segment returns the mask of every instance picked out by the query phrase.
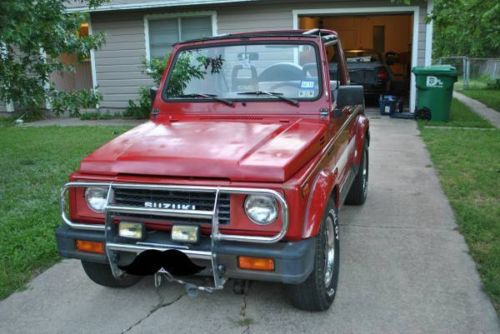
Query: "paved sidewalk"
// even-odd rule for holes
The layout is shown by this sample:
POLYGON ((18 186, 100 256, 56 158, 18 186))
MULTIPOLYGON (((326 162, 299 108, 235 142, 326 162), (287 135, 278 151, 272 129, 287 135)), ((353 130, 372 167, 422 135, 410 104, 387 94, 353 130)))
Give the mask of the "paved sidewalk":
POLYGON ((42 120, 33 122, 25 123, 21 126, 30 127, 58 126, 66 127, 64 126, 134 126, 138 125, 147 121, 147 120, 121 119, 99 120, 81 120, 77 118, 52 118, 50 119, 42 120))
POLYGON ((439 184, 437 177, 414 122, 373 115, 370 172, 369 198, 363 207, 343 207, 340 212, 341 226, 341 268, 337 299, 329 311, 322 313, 309 313, 296 310, 290 306, 285 289, 280 284, 254 283, 247 296, 234 295, 229 285, 222 291, 210 295, 202 294, 196 299, 187 298, 182 287, 171 283, 155 290, 152 277, 147 277, 134 287, 124 290, 107 289, 94 284, 85 275, 78 261, 66 259, 40 275, 31 282, 27 290, 16 293, 0 303, 0 333, 273 333, 465 333, 500 333, 498 318, 487 296, 482 292, 479 277, 462 236, 458 233, 451 208, 439 184))
POLYGON ((462 94, 458 92, 454 91, 453 96, 466 105, 474 112, 478 114, 482 117, 489 121, 491 124, 497 128, 500 128, 500 112, 493 109, 476 100, 462 94))

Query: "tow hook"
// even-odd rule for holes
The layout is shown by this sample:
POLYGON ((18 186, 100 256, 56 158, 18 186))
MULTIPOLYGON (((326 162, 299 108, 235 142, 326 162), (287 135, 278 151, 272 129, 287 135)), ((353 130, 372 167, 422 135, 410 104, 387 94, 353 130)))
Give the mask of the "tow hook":
POLYGON ((249 280, 245 280, 235 279, 237 280, 233 280, 233 293, 237 294, 238 295, 244 295, 248 293, 250 286, 250 282, 249 280))
POLYGON ((164 277, 169 282, 177 283, 185 286, 186 293, 188 296, 193 298, 198 296, 199 292, 201 291, 209 293, 213 293, 215 289, 214 287, 201 286, 176 278, 169 272, 162 267, 159 271, 154 274, 154 283, 156 288, 158 288, 162 285, 164 277))

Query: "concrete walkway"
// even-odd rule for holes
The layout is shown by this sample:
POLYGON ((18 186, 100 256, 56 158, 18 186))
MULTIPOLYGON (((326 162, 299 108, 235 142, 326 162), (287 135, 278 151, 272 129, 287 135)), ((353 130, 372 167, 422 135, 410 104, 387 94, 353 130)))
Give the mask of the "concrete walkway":
POLYGON ((141 124, 147 120, 121 119, 99 120, 81 120, 77 118, 50 118, 52 119, 47 119, 33 122, 25 123, 21 126, 28 127, 34 127, 57 126, 115 126, 135 126, 141 124))
POLYGON ((458 92, 454 91, 453 96, 463 103, 468 106, 471 110, 487 120, 494 126, 497 128, 500 128, 500 112, 493 109, 476 100, 462 94, 458 92))
POLYGON ((441 189, 427 152, 413 121, 397 120, 373 115, 369 199, 363 207, 342 207, 341 212, 341 268, 337 299, 329 311, 322 313, 309 313, 296 310, 289 305, 285 288, 278 284, 254 283, 247 296, 234 295, 229 285, 222 291, 210 295, 202 294, 196 299, 187 298, 182 287, 171 283, 155 290, 152 277, 147 277, 134 287, 124 290, 116 290, 100 287, 87 279, 78 261, 66 260, 54 266, 33 280, 27 290, 16 293, 0 303, 0 333, 249 333, 496 333, 500 333, 497 316, 487 296, 482 292, 479 277, 462 236, 458 233, 451 208, 441 189))

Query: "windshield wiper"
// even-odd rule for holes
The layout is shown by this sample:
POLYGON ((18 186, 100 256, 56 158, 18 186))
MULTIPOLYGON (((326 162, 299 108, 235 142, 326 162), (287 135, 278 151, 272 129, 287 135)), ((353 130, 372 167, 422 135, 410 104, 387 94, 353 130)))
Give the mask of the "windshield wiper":
POLYGON ((185 98, 196 97, 198 97, 205 98, 217 101, 225 104, 232 107, 234 106, 234 102, 233 102, 230 100, 222 98, 220 98, 215 94, 194 93, 193 93, 189 94, 181 94, 175 97, 185 98))
POLYGON ((299 106, 299 102, 297 100, 284 96, 283 93, 258 90, 259 91, 253 91, 239 92, 236 94, 241 95, 265 95, 272 96, 278 98, 295 106, 299 106))

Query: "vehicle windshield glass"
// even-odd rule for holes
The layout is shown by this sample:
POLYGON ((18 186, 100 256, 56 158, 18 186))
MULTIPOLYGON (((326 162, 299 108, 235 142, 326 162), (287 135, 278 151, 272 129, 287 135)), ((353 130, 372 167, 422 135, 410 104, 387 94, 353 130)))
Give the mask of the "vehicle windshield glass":
POLYGON ((347 62, 350 63, 354 63, 358 62, 362 63, 377 62, 381 61, 379 56, 376 52, 367 50, 350 50, 345 52, 345 57, 347 62))
POLYGON ((320 82, 318 76, 317 48, 309 44, 280 44, 223 45, 182 50, 177 54, 167 80, 164 95, 167 100, 178 99, 186 99, 193 100, 214 97, 231 100, 268 99, 279 101, 288 99, 301 100, 316 99, 320 91, 320 82))

